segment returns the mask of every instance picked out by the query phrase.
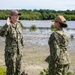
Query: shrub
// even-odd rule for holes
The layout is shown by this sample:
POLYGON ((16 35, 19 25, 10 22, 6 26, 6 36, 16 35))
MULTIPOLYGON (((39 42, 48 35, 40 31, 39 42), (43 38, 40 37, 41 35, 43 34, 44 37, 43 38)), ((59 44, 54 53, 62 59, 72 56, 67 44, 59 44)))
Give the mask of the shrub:
POLYGON ((47 69, 42 69, 44 70, 40 72, 40 75, 49 75, 49 70, 47 69))
POLYGON ((68 72, 67 75, 75 75, 74 73, 70 72, 68 72))
POLYGON ((34 25, 33 25, 30 27, 30 31, 34 31, 38 28, 34 25))
POLYGON ((52 24, 50 28, 52 31, 56 30, 56 29, 53 24, 52 24))
POLYGON ((0 75, 6 75, 6 69, 0 66, 0 75))

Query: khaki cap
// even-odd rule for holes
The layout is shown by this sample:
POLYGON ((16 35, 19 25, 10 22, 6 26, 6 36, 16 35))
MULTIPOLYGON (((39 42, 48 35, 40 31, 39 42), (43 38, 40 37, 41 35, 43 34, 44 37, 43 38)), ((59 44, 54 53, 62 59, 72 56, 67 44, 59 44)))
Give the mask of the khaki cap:
POLYGON ((17 15, 21 15, 21 13, 20 13, 16 10, 11 10, 10 12, 10 16, 17 15))
POLYGON ((66 24, 66 19, 62 16, 60 15, 56 17, 54 21, 61 22, 59 23, 66 24))

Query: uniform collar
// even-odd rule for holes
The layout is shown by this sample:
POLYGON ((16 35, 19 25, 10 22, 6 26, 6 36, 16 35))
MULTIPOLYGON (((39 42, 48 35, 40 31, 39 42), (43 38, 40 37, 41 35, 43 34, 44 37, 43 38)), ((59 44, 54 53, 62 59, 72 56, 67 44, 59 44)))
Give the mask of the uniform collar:
POLYGON ((18 22, 16 23, 16 27, 15 27, 13 22, 11 21, 13 29, 14 28, 18 28, 18 24, 17 26, 18 22))

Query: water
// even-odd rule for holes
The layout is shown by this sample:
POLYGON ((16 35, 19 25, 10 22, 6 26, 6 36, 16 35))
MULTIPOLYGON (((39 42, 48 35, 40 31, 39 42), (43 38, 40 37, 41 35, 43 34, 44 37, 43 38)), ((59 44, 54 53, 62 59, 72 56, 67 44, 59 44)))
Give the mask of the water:
MULTIPOLYGON (((29 29, 25 29, 24 31, 23 29, 24 39, 24 44, 31 43, 29 44, 35 45, 44 46, 48 46, 48 40, 50 36, 50 34, 53 32, 49 29, 38 29, 35 31, 30 31, 29 29)), ((38 21, 39 20, 35 21, 37 20, 32 21, 26 20, 21 20, 21 22, 22 22, 24 26, 29 27, 32 25, 36 25, 38 27, 50 27, 51 25, 52 24, 54 23, 50 20, 46 21, 47 20, 41 21, 42 20, 38 21)), ((75 28, 75 27, 74 23, 75 25, 75 21, 67 21, 68 26, 69 24, 68 28, 75 28)), ((73 34, 75 39, 75 30, 69 29, 71 30, 67 30, 68 36, 70 39, 70 35, 73 34)), ((70 40, 69 45, 70 49, 71 48, 74 46, 75 46, 75 42, 70 40)), ((0 20, 0 26, 3 26, 6 22, 6 20, 0 20)), ((2 41, 2 37, 0 40, 2 41)))
MULTIPOLYGON (((29 27, 33 25, 36 25, 38 27, 49 27, 54 23, 50 20, 20 20, 23 24, 25 27, 29 27)), ((67 21, 68 27, 69 28, 75 28, 75 21, 67 21)), ((0 26, 3 26, 6 22, 6 20, 0 20, 0 26)))

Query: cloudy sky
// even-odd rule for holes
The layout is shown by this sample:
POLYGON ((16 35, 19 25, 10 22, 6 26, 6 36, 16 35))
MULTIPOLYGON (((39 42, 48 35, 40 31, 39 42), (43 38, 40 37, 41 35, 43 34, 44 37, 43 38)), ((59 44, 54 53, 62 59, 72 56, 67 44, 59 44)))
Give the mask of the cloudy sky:
POLYGON ((0 3, 0 9, 33 9, 31 10, 36 9, 44 9, 57 10, 75 10, 75 0, 1 0, 0 3))

